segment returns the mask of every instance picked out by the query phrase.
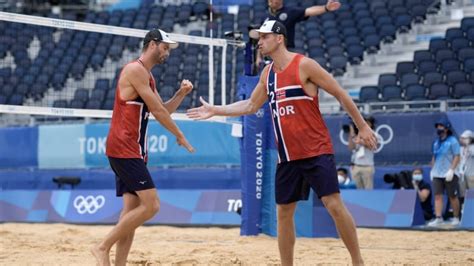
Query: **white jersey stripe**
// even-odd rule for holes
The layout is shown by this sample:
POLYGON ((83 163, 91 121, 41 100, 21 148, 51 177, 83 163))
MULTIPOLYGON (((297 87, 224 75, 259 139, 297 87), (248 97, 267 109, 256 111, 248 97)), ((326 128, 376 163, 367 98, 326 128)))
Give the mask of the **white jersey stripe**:
POLYGON ((279 102, 283 102, 295 100, 306 100, 313 101, 313 98, 306 96, 300 96, 298 97, 291 97, 278 100, 276 101, 279 102))
MULTIPOLYGON (((282 131, 280 117, 278 114, 277 117, 278 125, 281 137, 282 145, 284 149, 286 156, 287 161, 290 161, 291 159, 289 156, 289 155, 286 144, 284 138, 283 129, 282 131)), ((278 80, 277 79, 278 76, 275 72, 274 77, 274 81, 275 85, 274 88, 276 89, 278 84, 278 80)), ((276 101, 275 106, 276 106, 276 110, 273 111, 276 111, 278 113, 279 108, 278 103, 278 101, 276 101)))

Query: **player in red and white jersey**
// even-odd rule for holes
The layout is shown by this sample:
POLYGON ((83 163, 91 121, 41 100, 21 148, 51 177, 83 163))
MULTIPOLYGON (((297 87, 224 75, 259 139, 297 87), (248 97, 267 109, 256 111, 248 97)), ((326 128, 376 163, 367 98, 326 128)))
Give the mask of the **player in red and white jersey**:
POLYGON ((149 114, 151 113, 159 123, 176 137, 177 143, 191 152, 195 151, 171 117, 170 113, 174 112, 187 94, 192 91, 193 85, 187 80, 182 81, 181 86, 172 99, 164 103, 157 92, 154 79, 150 71, 154 65, 164 63, 168 57, 171 49, 176 48, 178 44, 170 39, 167 33, 157 28, 148 32, 144 38, 142 53, 138 59, 124 66, 120 74, 117 86, 111 125, 107 140, 106 151, 111 167, 116 176, 116 192, 118 197, 123 196, 124 206, 117 224, 101 243, 91 249, 99 265, 110 265, 109 254, 111 247, 116 244, 115 265, 125 265, 133 240, 135 229, 151 218, 158 212, 160 204, 154 183, 146 166, 147 154, 146 134, 149 114))
POLYGON ((377 140, 374 132, 366 123, 354 103, 345 90, 343 90, 334 78, 313 60, 287 50, 286 45, 286 29, 282 23, 272 20, 264 23, 259 30, 250 31, 251 38, 259 38, 258 47, 263 54, 272 57, 273 63, 265 67, 259 81, 250 98, 225 106, 213 106, 201 99, 202 106, 188 110, 188 117, 195 119, 206 119, 215 115, 228 116, 237 116, 256 113, 268 99, 271 111, 279 157, 275 181, 275 193, 278 215, 278 241, 282 265, 292 265, 295 239, 294 216, 297 201, 308 199, 310 186, 322 201, 335 222, 338 231, 351 256, 352 263, 356 265, 364 264, 360 251, 355 225, 352 217, 345 207, 340 196, 337 175, 332 146, 328 130, 320 113, 318 103, 318 88, 322 88, 337 99, 352 118, 359 130, 356 141, 372 149, 376 148, 377 140))

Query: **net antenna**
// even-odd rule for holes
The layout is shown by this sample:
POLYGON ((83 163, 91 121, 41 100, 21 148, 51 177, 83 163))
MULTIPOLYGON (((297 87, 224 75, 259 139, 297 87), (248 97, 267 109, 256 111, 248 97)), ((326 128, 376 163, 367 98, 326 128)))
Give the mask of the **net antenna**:
MULTIPOLYGON (((31 25, 83 31, 117 35, 129 37, 143 38, 149 30, 144 30, 99 24, 60 19, 50 18, 28 15, 5 12, 0 12, 0 21, 6 21, 16 23, 22 23, 31 25)), ((181 43, 205 45, 210 47, 209 52, 209 102, 214 105, 214 70, 213 65, 214 59, 213 46, 222 47, 222 69, 221 73, 222 91, 222 104, 226 105, 226 49, 228 45, 240 47, 245 47, 245 43, 241 41, 213 38, 212 33, 212 26, 210 32, 210 38, 180 34, 169 33, 171 38, 181 43)), ((92 118, 107 118, 111 116, 111 112, 106 110, 87 110, 75 109, 74 111, 60 110, 70 108, 35 107, 12 105, 0 105, 0 113, 19 114, 33 114, 37 111, 39 115, 64 116, 80 116, 92 118)), ((180 119, 186 119, 185 114, 173 114, 173 117, 180 119)), ((212 24, 212 10, 211 8, 210 17, 212 24)))

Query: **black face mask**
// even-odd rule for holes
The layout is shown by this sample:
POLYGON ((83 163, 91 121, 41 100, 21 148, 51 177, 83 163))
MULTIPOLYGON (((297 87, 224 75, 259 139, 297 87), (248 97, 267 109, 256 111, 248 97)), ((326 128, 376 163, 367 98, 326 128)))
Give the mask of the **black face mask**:
POLYGON ((438 136, 442 136, 445 131, 444 129, 437 129, 437 132, 438 136))

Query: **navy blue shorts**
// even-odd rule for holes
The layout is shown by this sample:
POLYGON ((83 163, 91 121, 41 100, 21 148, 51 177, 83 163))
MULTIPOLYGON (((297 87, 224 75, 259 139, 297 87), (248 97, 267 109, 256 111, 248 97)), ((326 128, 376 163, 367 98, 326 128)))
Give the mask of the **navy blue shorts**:
POLYGON ((110 165, 116 176, 116 195, 119 197, 123 196, 124 193, 130 193, 134 195, 137 195, 136 191, 138 191, 155 188, 154 183, 143 159, 133 158, 118 158, 108 157, 110 165))
POLYGON ((325 154, 314 157, 293 161, 280 163, 277 166, 275 181, 275 195, 277 204, 287 204, 301 200, 307 200, 309 196, 310 188, 313 189, 319 198, 336 193, 339 193, 339 187, 336 168, 333 154, 325 154))

